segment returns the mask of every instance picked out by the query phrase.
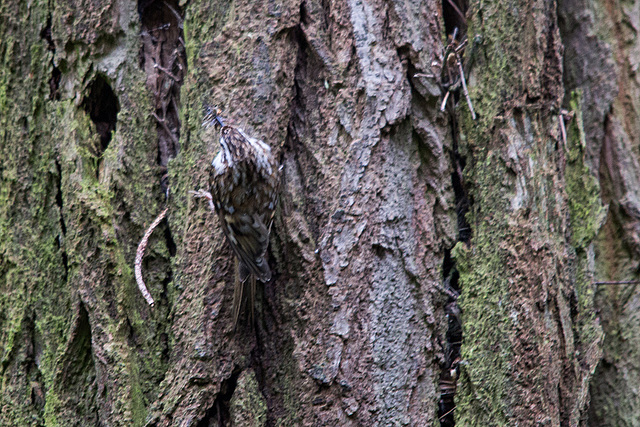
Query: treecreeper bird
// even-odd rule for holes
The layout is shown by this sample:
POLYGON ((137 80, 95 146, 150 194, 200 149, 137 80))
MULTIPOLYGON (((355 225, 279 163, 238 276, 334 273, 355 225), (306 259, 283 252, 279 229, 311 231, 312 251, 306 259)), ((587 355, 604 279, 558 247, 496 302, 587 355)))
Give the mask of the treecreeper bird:
POLYGON ((201 190, 195 195, 208 198, 218 216, 223 232, 237 259, 232 313, 235 328, 244 302, 248 300, 252 316, 254 307, 256 291, 256 278, 263 282, 271 281, 272 273, 266 258, 270 232, 277 202, 280 169, 269 145, 244 133, 241 129, 226 125, 219 114, 219 109, 208 109, 202 125, 220 128, 220 151, 213 160, 210 175, 210 194, 201 190))

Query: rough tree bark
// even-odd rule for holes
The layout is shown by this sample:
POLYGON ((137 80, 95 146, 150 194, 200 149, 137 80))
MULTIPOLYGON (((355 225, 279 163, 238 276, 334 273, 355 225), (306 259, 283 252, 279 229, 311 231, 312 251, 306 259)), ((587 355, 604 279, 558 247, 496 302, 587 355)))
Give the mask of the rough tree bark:
POLYGON ((0 308, 1 425, 217 426, 308 425, 638 425, 638 294, 635 286, 597 286, 597 281, 637 279, 640 256, 640 91, 638 78, 640 2, 454 2, 467 17, 466 23, 447 2, 383 0, 226 2, 162 0, 69 2, 4 0, 0 6, 0 308), (208 168, 219 147, 214 130, 201 128, 204 104, 217 104, 249 133, 270 143, 283 165, 281 197, 269 251, 274 280, 260 286, 255 321, 232 331, 233 257, 207 204, 190 196, 189 191, 208 187, 208 168), (468 83, 478 120, 472 120, 462 94, 452 95, 447 112, 440 112, 441 91, 434 79, 414 75, 431 73, 454 26, 480 42, 468 83), (145 229, 166 204, 169 218, 152 235, 143 264, 145 280, 157 303, 150 308, 136 289, 133 268, 136 246, 145 229))

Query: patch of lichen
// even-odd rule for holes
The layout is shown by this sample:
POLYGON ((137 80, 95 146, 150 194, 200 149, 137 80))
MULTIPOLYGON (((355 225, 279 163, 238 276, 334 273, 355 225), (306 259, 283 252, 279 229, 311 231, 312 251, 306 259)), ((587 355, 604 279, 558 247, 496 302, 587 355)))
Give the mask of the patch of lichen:
MULTIPOLYGON (((529 24, 523 23, 523 16, 531 20, 524 3, 471 1, 468 34, 469 41, 478 34, 483 40, 476 53, 474 65, 468 78, 470 95, 479 120, 473 122, 461 98, 461 151, 466 157, 465 181, 474 204, 468 216, 473 232, 471 247, 459 243, 452 252, 460 275, 463 339, 461 372, 456 395, 456 423, 460 425, 510 425, 517 402, 512 401, 517 397, 515 351, 512 346, 518 313, 510 291, 509 280, 514 280, 513 257, 509 250, 519 244, 517 234, 520 226, 509 202, 512 190, 511 183, 505 184, 514 172, 505 167, 506 157, 504 145, 506 138, 499 130, 511 116, 514 108, 524 108, 527 92, 536 93, 527 73, 538 67, 535 56, 525 49, 529 24)), ((536 157, 536 148, 527 154, 536 157)), ((530 195, 535 199, 539 195, 534 190, 530 195)), ((533 209, 541 206, 534 199, 533 209)), ((538 211, 540 217, 544 222, 544 215, 538 211)), ((533 189, 538 184, 531 182, 533 189)))
MULTIPOLYGON (((506 248, 516 244, 518 230, 525 226, 509 212, 513 208, 506 202, 510 189, 501 184, 514 172, 504 167, 509 158, 500 145, 512 136, 508 132, 499 134, 503 122, 516 115, 512 112, 526 110, 526 96, 536 92, 535 81, 527 74, 539 68, 536 57, 523 58, 527 28, 521 28, 517 18, 522 15, 515 4, 475 2, 470 5, 474 19, 469 21, 469 39, 476 34, 482 35, 483 42, 470 81, 470 92, 479 120, 473 122, 465 108, 461 109, 461 150, 467 159, 465 177, 474 205, 468 219, 473 228, 472 246, 468 249, 461 243, 453 251, 460 276, 462 295, 460 301, 463 317, 462 371, 456 396, 456 422, 462 425, 508 425, 518 403, 510 393, 517 363, 510 347, 513 333, 512 302, 507 280, 513 276, 506 248)), ((573 123, 568 136, 570 149, 565 177, 567 204, 570 216, 571 244, 574 248, 568 248, 569 256, 577 260, 577 265, 565 266, 567 286, 574 283, 579 307, 577 316, 562 320, 573 327, 577 360, 571 360, 583 381, 597 356, 601 334, 593 309, 593 293, 586 251, 599 229, 604 215, 599 196, 600 190, 595 179, 583 161, 584 144, 580 144, 581 115, 573 123)), ((555 241, 561 247, 564 236, 552 234, 563 221, 555 215, 562 207, 557 200, 546 200, 548 191, 563 190, 553 184, 563 178, 553 175, 554 170, 533 171, 526 184, 533 201, 529 215, 537 215, 536 227, 549 242, 555 241)), ((545 135, 544 127, 554 125, 553 119, 545 121, 543 111, 530 143, 533 148, 524 152, 534 164, 556 161, 553 141, 537 135, 545 135)), ((536 373, 532 372, 529 379, 537 385, 536 373)), ((537 332, 532 330, 534 343, 537 332)), ((534 394, 543 392, 528 390, 534 394)))
POLYGON ((601 204, 601 191, 599 183, 594 174, 585 161, 586 139, 583 122, 582 95, 580 91, 572 92, 570 103, 574 118, 567 129, 567 159, 565 179, 571 225, 571 243, 576 252, 577 258, 575 289, 578 304, 578 315, 575 320, 578 331, 577 338, 584 344, 585 348, 596 346, 592 351, 600 353, 603 337, 603 333, 596 316, 595 303, 595 287, 593 283, 596 276, 593 244, 605 221, 607 214, 606 208, 601 204))

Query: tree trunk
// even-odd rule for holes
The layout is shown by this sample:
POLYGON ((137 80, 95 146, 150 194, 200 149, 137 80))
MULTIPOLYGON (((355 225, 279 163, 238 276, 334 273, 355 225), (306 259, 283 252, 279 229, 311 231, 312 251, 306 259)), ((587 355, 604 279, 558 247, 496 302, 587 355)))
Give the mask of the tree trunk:
POLYGON ((215 426, 314 425, 637 425, 638 404, 633 394, 640 381, 636 286, 595 283, 638 279, 640 252, 640 106, 638 20, 640 3, 471 2, 325 1, 214 2, 166 0, 68 2, 5 0, 0 7, 0 286, 1 425, 215 426), (231 312, 235 269, 233 255, 208 204, 188 191, 208 188, 209 167, 219 148, 217 131, 202 126, 205 105, 218 105, 234 123, 270 145, 283 166, 280 200, 268 250, 273 279, 259 286, 254 318, 243 316, 235 332, 231 312), (443 77, 459 70, 442 58, 447 38, 458 27, 457 41, 469 38, 462 63, 471 66, 467 81, 477 120, 473 120, 462 86, 448 95, 443 77), (139 240, 166 205, 169 215, 151 237, 142 266, 144 278, 156 304, 151 308, 137 289, 133 266, 139 240))

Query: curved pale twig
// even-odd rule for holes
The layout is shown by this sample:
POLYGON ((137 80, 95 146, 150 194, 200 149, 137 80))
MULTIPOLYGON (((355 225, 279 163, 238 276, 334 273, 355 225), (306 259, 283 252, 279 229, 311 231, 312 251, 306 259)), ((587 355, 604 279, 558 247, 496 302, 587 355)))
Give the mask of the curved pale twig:
POLYGON ((158 216, 146 231, 138 246, 134 266, 134 270, 137 284, 140 291, 149 305, 153 307, 155 303, 144 282, 142 275, 141 266, 144 253, 150 237, 154 230, 164 218, 168 210, 168 206, 158 216))

